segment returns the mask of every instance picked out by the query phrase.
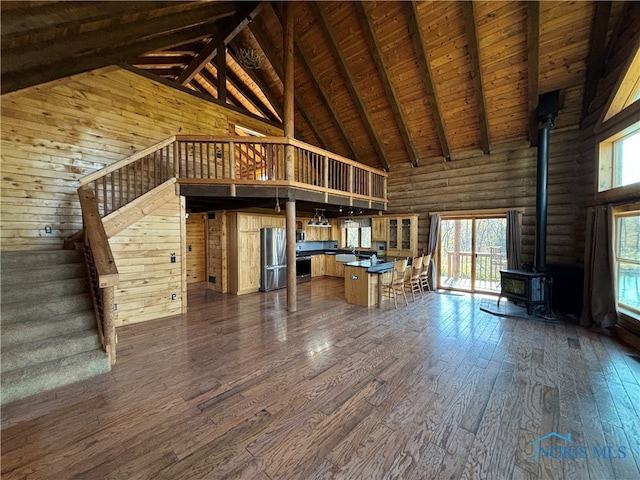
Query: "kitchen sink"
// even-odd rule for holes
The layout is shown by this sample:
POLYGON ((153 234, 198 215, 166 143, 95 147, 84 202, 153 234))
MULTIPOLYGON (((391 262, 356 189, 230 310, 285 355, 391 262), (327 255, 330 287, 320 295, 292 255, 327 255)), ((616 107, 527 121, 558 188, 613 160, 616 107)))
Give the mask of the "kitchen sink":
POLYGON ((342 254, 338 253, 340 254, 336 254, 336 261, 339 262, 347 263, 356 261, 357 259, 356 255, 352 254, 342 254))

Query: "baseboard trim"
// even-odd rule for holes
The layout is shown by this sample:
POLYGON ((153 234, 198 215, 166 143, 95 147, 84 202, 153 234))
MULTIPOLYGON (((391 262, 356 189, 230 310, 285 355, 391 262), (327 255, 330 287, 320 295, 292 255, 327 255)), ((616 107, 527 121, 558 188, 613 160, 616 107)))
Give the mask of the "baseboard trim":
POLYGON ((618 339, 640 352, 640 336, 620 325, 615 325, 615 334, 618 339))

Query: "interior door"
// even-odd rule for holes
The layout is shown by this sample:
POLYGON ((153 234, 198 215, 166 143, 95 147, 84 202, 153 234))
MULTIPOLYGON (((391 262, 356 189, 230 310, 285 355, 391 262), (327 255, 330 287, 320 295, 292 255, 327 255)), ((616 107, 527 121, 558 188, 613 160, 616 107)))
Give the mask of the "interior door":
POLYGON ((187 284, 193 283, 204 282, 206 278, 206 258, 205 235, 206 214, 201 213, 197 214, 192 213, 186 220, 186 229, 187 249, 186 256, 187 284))
POLYGON ((469 216, 457 218, 443 218, 441 223, 439 249, 439 265, 438 288, 475 292, 476 291, 499 292, 500 270, 506 268, 506 217, 491 217, 469 216))

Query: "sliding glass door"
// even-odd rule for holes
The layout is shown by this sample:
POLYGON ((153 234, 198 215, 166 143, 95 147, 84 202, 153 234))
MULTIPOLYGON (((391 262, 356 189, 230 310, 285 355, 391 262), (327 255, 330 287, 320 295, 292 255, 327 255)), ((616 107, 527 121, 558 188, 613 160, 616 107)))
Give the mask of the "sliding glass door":
POLYGON ((506 217, 465 216, 453 218, 442 218, 440 233, 439 268, 439 288, 458 290, 473 292, 477 291, 494 292, 499 292, 500 275, 499 270, 506 268, 506 217))

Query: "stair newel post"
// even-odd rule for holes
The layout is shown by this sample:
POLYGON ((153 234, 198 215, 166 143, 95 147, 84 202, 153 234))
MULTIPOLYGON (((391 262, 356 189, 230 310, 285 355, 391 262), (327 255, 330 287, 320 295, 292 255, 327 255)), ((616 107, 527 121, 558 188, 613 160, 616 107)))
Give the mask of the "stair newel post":
POLYGON ((114 293, 114 286, 110 286, 102 289, 104 316, 104 325, 105 349, 113 366, 116 362, 116 343, 115 320, 114 293))
POLYGON ((176 139, 173 146, 174 148, 174 165, 173 169, 174 169, 173 175, 175 178, 179 178, 180 170, 180 148, 179 141, 176 137, 176 139))

